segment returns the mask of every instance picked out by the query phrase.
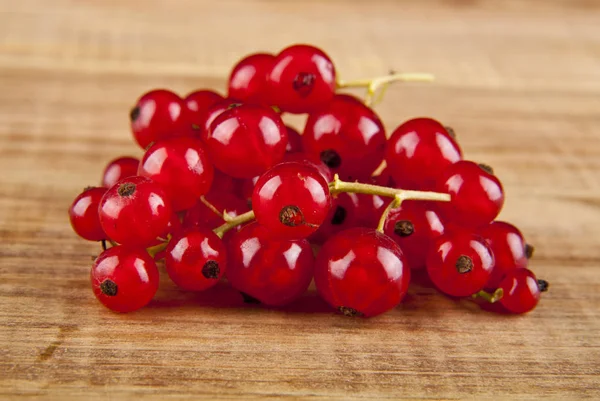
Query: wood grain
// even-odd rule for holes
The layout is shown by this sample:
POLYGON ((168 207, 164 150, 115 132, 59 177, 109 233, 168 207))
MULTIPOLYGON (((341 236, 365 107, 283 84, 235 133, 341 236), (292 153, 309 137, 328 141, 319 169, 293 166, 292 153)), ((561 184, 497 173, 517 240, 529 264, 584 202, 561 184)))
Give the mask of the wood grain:
POLYGON ((0 397, 49 399, 220 398, 375 399, 600 399, 600 246, 600 4, 596 1, 322 1, 230 1, 4 0, 0 2, 0 172, 0 397), (112 314, 97 303, 88 287, 90 256, 99 253, 98 246, 79 240, 71 231, 65 214, 69 203, 83 186, 97 183, 106 161, 120 154, 140 155, 128 132, 127 110, 139 94, 152 87, 166 87, 184 93, 202 86, 222 90, 231 65, 242 55, 257 50, 275 51, 293 42, 311 42, 328 50, 344 79, 367 77, 389 71, 428 71, 438 76, 435 85, 395 85, 377 110, 389 129, 411 116, 431 115, 455 127, 467 157, 492 164, 504 183, 508 199, 502 218, 517 223, 537 249, 532 268, 552 285, 536 311, 526 316, 498 316, 480 310, 468 301, 453 301, 417 285, 399 308, 371 321, 334 316, 312 291, 286 311, 249 308, 225 285, 200 295, 184 293, 165 280, 150 307, 129 315, 112 314))

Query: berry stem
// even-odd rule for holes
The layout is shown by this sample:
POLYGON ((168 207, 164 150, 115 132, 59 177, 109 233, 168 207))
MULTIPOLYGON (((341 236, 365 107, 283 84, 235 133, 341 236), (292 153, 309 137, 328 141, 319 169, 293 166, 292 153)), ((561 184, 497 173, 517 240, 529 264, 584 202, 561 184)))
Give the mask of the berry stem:
POLYGON ((392 209, 398 208, 401 204, 403 199, 399 196, 396 196, 392 202, 387 206, 381 215, 378 225, 376 230, 381 233, 384 233, 384 228, 388 215, 392 209))
POLYGON ((255 216, 254 211, 250 211, 242 214, 230 219, 226 222, 220 226, 214 229, 213 232, 221 239, 225 233, 229 230, 237 226, 252 220, 256 217, 255 216))
POLYGON ((347 192, 375 195, 401 199, 401 201, 408 200, 418 200, 441 201, 446 202, 450 201, 450 195, 445 193, 423 191, 405 190, 355 182, 347 182, 340 180, 338 175, 336 174, 333 181, 329 184, 329 188, 332 195, 347 192))
POLYGON ((474 299, 478 297, 485 299, 486 301, 490 303, 494 303, 498 301, 503 297, 504 293, 502 288, 498 288, 492 293, 487 292, 483 290, 480 291, 472 295, 474 299))
POLYGON ((389 84, 395 82, 431 82, 435 79, 433 75, 428 73, 391 73, 387 75, 373 78, 350 81, 344 81, 340 80, 336 83, 338 88, 366 87, 367 91, 364 102, 368 106, 372 106, 374 103, 374 96, 378 89, 382 87, 382 93, 380 99, 383 95, 383 93, 389 84))

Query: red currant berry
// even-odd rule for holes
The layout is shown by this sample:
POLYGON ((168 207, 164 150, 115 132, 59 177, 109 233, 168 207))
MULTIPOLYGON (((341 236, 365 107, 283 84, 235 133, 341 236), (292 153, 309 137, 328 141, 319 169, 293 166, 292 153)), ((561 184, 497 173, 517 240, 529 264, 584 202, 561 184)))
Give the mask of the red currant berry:
POLYGON ((172 138, 157 142, 146 151, 139 168, 139 175, 147 177, 162 186, 170 199, 174 211, 179 211, 187 209, 194 205, 202 195, 208 192, 211 186, 213 178, 213 167, 208 158, 201 140, 194 138, 172 138))
POLYGON ((288 141, 286 147, 286 153, 295 153, 302 152, 302 138, 300 134, 293 128, 289 126, 286 126, 287 130, 287 135, 288 141))
POLYGON ((440 291, 451 296, 469 296, 483 289, 491 274, 494 264, 494 256, 486 241, 481 237, 465 231, 446 232, 437 238, 430 246, 426 259, 426 264, 428 276, 440 291))
POLYGON ((287 131, 279 115, 270 108, 250 105, 242 105, 223 112, 211 124, 209 136, 207 143, 213 162, 218 169, 231 176, 239 178, 250 178, 263 173, 283 159, 287 142, 287 131))
POLYGON ((380 219, 382 213, 391 201, 391 198, 377 195, 359 194, 358 197, 359 204, 357 213, 359 217, 359 225, 362 226, 372 228, 376 228, 380 219))
POLYGON ((261 53, 256 53, 245 57, 239 61, 233 69, 229 78, 229 82, 228 91, 229 97, 239 99, 245 103, 269 106, 267 77, 270 72, 274 62, 275 56, 271 54, 261 53))
POLYGON ((234 99, 226 98, 213 104, 207 111, 204 119, 201 125, 201 129, 200 138, 204 142, 208 140, 210 132, 210 127, 213 121, 224 112, 233 108, 237 107, 241 105, 240 101, 234 99))
POLYGON ((98 209, 101 199, 108 189, 104 188, 91 187, 85 189, 82 193, 77 196, 69 209, 70 222, 73 229, 79 236, 87 240, 94 241, 99 241, 108 238, 101 226, 99 218, 98 209))
POLYGON ((410 267, 414 269, 420 269, 425 267, 427 253, 431 245, 435 239, 444 233, 444 226, 436 212, 428 208, 420 202, 414 201, 406 201, 398 208, 393 210, 389 213, 384 226, 384 232, 398 244, 404 252, 410 267))
MULTIPOLYGON (((172 236, 177 235, 182 229, 182 224, 179 217, 177 213, 172 213, 166 228, 152 243, 148 244, 148 247, 153 246, 159 245, 165 243, 169 237, 169 235, 172 236)), ((155 260, 162 259, 155 256, 155 260)))
POLYGON ((386 167, 379 175, 372 177, 373 184, 376 185, 388 187, 392 187, 392 188, 396 187, 396 184, 391 176, 389 168, 386 167))
POLYGON ((322 298, 345 315, 350 316, 363 316, 368 317, 378 315, 392 309, 397 306, 406 294, 410 279, 410 270, 401 249, 395 242, 385 235, 374 230, 366 228, 353 228, 339 233, 327 241, 318 254, 315 264, 315 283, 318 291, 322 298))
POLYGON ((428 118, 417 118, 408 121, 399 126, 392 134, 388 142, 386 150, 386 159, 389 171, 398 186, 408 189, 415 189, 430 190, 434 189, 435 181, 449 165, 461 160, 462 156, 459 146, 450 136, 444 127, 438 121, 428 118))
POLYGON ((107 191, 102 198, 99 206, 100 222, 103 229, 107 236, 118 243, 130 245, 146 246, 153 243, 155 239, 166 231, 172 214, 171 204, 161 186, 147 178, 138 176, 134 176, 121 180, 107 191))
POLYGON ((184 101, 187 108, 189 121, 196 137, 200 137, 202 135, 205 122, 207 118, 207 114, 210 108, 216 103, 224 100, 220 94, 210 90, 198 90, 187 95, 184 101))
POLYGON ((242 198, 242 186, 245 180, 234 178, 222 172, 217 169, 214 169, 214 176, 212 185, 210 191, 213 191, 229 193, 242 198))
POLYGON ((440 202, 438 209, 446 220, 462 227, 479 227, 487 225, 497 217, 504 203, 504 195, 502 186, 499 180, 490 172, 489 167, 468 161, 460 161, 448 167, 438 181, 437 188, 439 192, 449 193, 451 197, 450 202, 440 202))
POLYGON ((165 264, 167 273, 173 282, 182 289, 194 291, 200 291, 205 290, 216 285, 225 272, 226 266, 226 249, 221 239, 211 231, 206 229, 196 229, 182 233, 172 238, 166 250, 165 264))
POLYGON ((138 101, 136 105, 130 112, 131 126, 134 136, 140 147, 145 148, 150 144, 159 140, 174 136, 191 136, 193 133, 183 100, 176 94, 167 90, 159 90, 151 91, 143 95, 138 101))
POLYGON ((242 194, 241 198, 246 200, 247 202, 251 204, 251 200, 254 189, 254 187, 260 176, 257 176, 243 180, 241 192, 242 194))
POLYGON ((509 271, 500 283, 499 288, 503 289, 503 295, 499 302, 504 308, 510 312, 520 314, 528 312, 535 308, 540 298, 540 291, 547 291, 548 283, 543 280, 537 280, 533 272, 524 268, 518 268, 509 271))
POLYGON ((250 210, 246 202, 230 193, 218 191, 211 191, 203 198, 215 208, 217 212, 208 207, 204 202, 199 201, 191 208, 187 211, 182 223, 185 228, 192 227, 213 229, 225 223, 223 216, 225 212, 232 218, 240 215, 250 210))
POLYGON ((140 161, 136 158, 132 157, 121 157, 111 161, 105 169, 103 175, 102 186, 109 188, 111 187, 119 181, 124 178, 137 175, 137 173, 140 161))
POLYGON ((526 268, 528 264, 528 260, 525 252, 526 246, 524 239, 520 231, 514 226, 508 223, 499 221, 494 221, 489 225, 482 229, 480 233, 488 243, 495 257, 495 265, 490 278, 485 288, 497 289, 501 280, 509 271, 519 268, 526 268))
POLYGON ((330 237, 339 232, 351 228, 356 227, 360 225, 359 210, 359 196, 354 193, 341 193, 332 199, 332 206, 326 218, 319 228, 309 239, 312 243, 321 244, 326 242, 330 237))
POLYGON ((328 183, 332 181, 334 176, 330 168, 325 165, 319 158, 313 157, 305 153, 301 152, 295 152, 293 153, 287 153, 284 157, 284 162, 300 162, 308 164, 317 169, 323 177, 328 183))
POLYGON ((386 139, 384 127, 379 118, 372 110, 357 99, 348 95, 336 95, 326 108, 309 116, 302 137, 304 151, 310 155, 321 159, 334 173, 338 173, 343 180, 369 179, 373 171, 381 164, 384 154, 386 139))
POLYGON ((259 178, 254 188, 252 199, 252 206, 258 222, 269 230, 276 236, 286 239, 296 239, 305 238, 317 230, 328 214, 331 204, 328 185, 317 169, 305 163, 299 162, 288 162, 279 164, 269 170, 259 178))
POLYGON ((306 291, 312 279, 313 274, 314 260, 312 249, 306 240, 283 240, 274 238, 268 229, 254 221, 235 234, 229 242, 228 264, 227 277, 233 287, 267 305, 274 306, 284 305, 296 299, 306 291))
POLYGON ((333 97, 336 86, 335 68, 330 58, 320 49, 306 45, 294 45, 283 50, 276 56, 268 78, 270 90, 269 94, 272 105, 276 105, 284 111, 292 113, 306 113, 315 111, 325 106, 333 97))
POLYGON ((91 281, 94 294, 101 303, 111 310, 124 313, 134 311, 141 308, 149 303, 157 291, 159 283, 159 273, 155 262, 143 248, 132 247, 123 245, 110 248, 103 252, 95 261, 91 270, 91 281))

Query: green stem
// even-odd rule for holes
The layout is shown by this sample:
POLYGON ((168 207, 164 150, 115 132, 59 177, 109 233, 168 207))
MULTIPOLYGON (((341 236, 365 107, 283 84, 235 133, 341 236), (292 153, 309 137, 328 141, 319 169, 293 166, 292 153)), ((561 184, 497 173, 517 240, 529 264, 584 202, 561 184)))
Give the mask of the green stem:
POLYGON ((394 199, 386 208, 383 212, 381 216, 376 230, 383 234, 386 220, 391 210, 397 208, 401 205, 403 199, 397 196, 394 199))
POLYGON ((255 216, 254 211, 250 211, 245 213, 230 219, 230 220, 218 227, 213 230, 216 235, 222 238, 224 234, 229 230, 237 226, 252 220, 256 217, 255 216))
POLYGON ((503 290, 502 288, 498 288, 492 293, 482 290, 477 293, 473 294, 472 297, 475 298, 479 297, 484 299, 485 300, 490 303, 494 303, 499 301, 503 296, 504 295, 503 290))
POLYGON ((365 184, 354 182, 349 182, 341 181, 336 173, 333 181, 329 185, 330 192, 334 195, 345 192, 349 192, 382 196, 395 198, 397 197, 401 199, 401 201, 408 200, 418 200, 441 201, 446 202, 450 201, 450 195, 443 193, 423 191, 406 190, 386 187, 369 184, 365 184))

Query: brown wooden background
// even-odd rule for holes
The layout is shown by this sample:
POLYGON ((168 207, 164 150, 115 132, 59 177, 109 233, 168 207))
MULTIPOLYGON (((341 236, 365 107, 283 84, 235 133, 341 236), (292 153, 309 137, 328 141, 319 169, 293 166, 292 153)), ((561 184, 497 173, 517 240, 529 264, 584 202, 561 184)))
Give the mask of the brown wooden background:
POLYGON ((468 1, 243 1, 3 0, 0 9, 0 398, 17 397, 76 399, 188 398, 240 398, 377 399, 398 398, 545 399, 600 398, 600 266, 600 1, 468 1), (182 93, 204 87, 222 90, 230 67, 241 55, 258 50, 275 51, 296 41, 321 45, 334 59, 342 78, 362 78, 393 70, 433 72, 438 78, 434 85, 395 85, 378 109, 389 129, 411 116, 432 115, 455 128, 467 157, 493 165, 506 186, 507 202, 501 218, 515 222, 538 249, 532 267, 552 284, 537 310, 526 316, 499 316, 483 312, 469 302, 456 302, 416 286, 401 307, 372 321, 335 316, 311 293, 288 311, 243 308, 238 297, 225 286, 198 296, 181 292, 166 280, 151 307, 129 315, 114 314, 97 304, 88 285, 90 256, 99 252, 97 244, 83 242, 71 232, 66 213, 69 203, 84 186, 98 183, 104 163, 120 154, 140 155, 128 131, 128 110, 139 94, 153 87, 167 87, 182 93))

